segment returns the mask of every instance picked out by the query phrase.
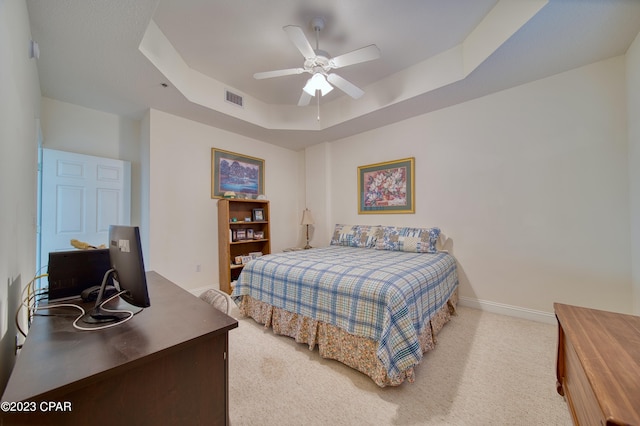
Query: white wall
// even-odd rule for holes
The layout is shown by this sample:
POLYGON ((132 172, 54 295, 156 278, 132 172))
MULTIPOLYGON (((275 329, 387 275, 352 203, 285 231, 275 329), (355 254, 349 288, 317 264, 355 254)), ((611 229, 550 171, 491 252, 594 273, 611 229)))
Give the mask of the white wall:
POLYGON ((150 111, 150 253, 146 268, 154 270, 187 289, 191 289, 209 286, 219 287, 218 270, 217 199, 211 199, 211 151, 213 147, 263 159, 265 160, 265 193, 270 201, 271 221, 271 248, 273 252, 298 244, 302 229, 299 224, 304 203, 304 183, 303 179, 304 161, 303 152, 296 152, 178 117, 155 110, 150 111), (200 264, 200 272, 195 271, 200 264))
POLYGON ((427 226, 438 225, 454 240, 454 252, 459 261, 463 298, 517 309, 552 312, 552 302, 558 301, 624 312, 633 312, 633 288, 638 299, 639 273, 636 269, 632 280, 631 264, 638 264, 640 246, 638 208, 638 129, 633 118, 638 108, 638 41, 627 56, 605 61, 336 142, 317 145, 300 154, 154 110, 141 123, 43 97, 43 126, 46 147, 117 158, 129 157, 141 164, 140 180, 149 182, 151 192, 134 197, 141 218, 147 267, 155 269, 189 289, 218 285, 216 205, 210 198, 210 150, 212 146, 266 159, 266 191, 273 204, 273 251, 304 243, 304 230, 299 224, 301 210, 307 205, 316 218, 311 241, 313 246, 327 245, 335 222, 427 226), (357 166, 412 156, 416 158, 417 203, 415 215, 357 215, 356 192, 357 166), (625 86, 625 65, 629 89, 625 86))
POLYGON ((26 2, 14 0, 8 1, 0 0, 0 288, 0 394, 4 389, 15 361, 14 350, 14 340, 17 333, 14 318, 22 290, 35 275, 37 160, 37 122, 40 105, 40 89, 35 59, 28 58, 30 31, 26 2))
POLYGON ((132 161, 132 224, 140 224, 143 242, 146 268, 157 270, 186 288, 218 286, 216 204, 210 197, 210 149, 216 147, 266 159, 266 192, 271 200, 272 218, 272 251, 281 250, 286 247, 301 245, 302 229, 299 223, 304 204, 304 153, 297 153, 153 110, 141 121, 130 120, 116 115, 42 97, 42 125, 44 137, 44 146, 48 148, 132 161), (153 229, 160 231, 152 240, 153 229), (181 245, 173 244, 174 240, 182 241, 181 245), (202 272, 195 273, 198 264, 202 272))
POLYGON ((519 309, 552 312, 552 302, 558 301, 630 313, 635 289, 636 313, 640 304, 640 266, 640 243, 640 131, 634 119, 640 110, 640 47, 637 39, 626 58, 615 58, 332 143, 323 143, 297 153, 153 110, 141 123, 43 97, 42 120, 46 147, 130 160, 137 169, 133 221, 142 225, 147 268, 157 270, 189 289, 218 285, 216 207, 210 197, 210 148, 217 147, 266 159, 266 191, 273 204, 272 251, 304 243, 304 230, 299 224, 302 209, 309 206, 316 219, 311 245, 327 245, 335 222, 429 226, 436 225, 453 238, 454 255, 459 259, 463 298, 519 309), (416 158, 417 203, 415 215, 357 215, 356 193, 357 166, 412 156, 416 158))
POLYGON ((42 97, 42 129, 44 137, 43 147, 58 150, 127 161, 131 162, 131 177, 132 181, 131 196, 131 225, 140 225, 142 190, 141 181, 142 177, 141 168, 140 122, 109 113, 91 109, 49 98, 42 97))
MULTIPOLYGON (((491 304, 549 313, 553 311, 553 302, 563 302, 622 312, 631 312, 631 282, 629 190, 624 57, 618 57, 335 142, 329 148, 331 222, 425 226, 438 226, 453 239, 453 251, 459 261, 462 296, 470 300, 487 301, 491 304), (409 215, 357 215, 357 166, 415 156, 416 172, 416 213, 409 215)), ((322 201, 307 193, 308 203, 319 205, 322 201)), ((328 244, 330 233, 323 240, 328 244)))
POLYGON ((146 257, 149 252, 149 231, 150 227, 149 223, 150 217, 149 207, 150 171, 150 111, 147 111, 140 124, 140 184, 141 188, 140 211, 140 221, 141 241, 146 263, 146 257))
MULTIPOLYGON (((305 185, 305 205, 311 212, 315 223, 309 227, 310 246, 315 247, 319 247, 328 245, 333 230, 333 226, 330 221, 332 208, 330 192, 331 178, 331 160, 330 156, 331 148, 331 144, 327 143, 321 143, 305 149, 305 171, 307 178, 304 179, 305 185)), ((300 245, 303 247, 306 243, 306 228, 305 230, 305 244, 300 245)))
POLYGON ((630 203, 631 231, 631 252, 634 310, 635 315, 640 315, 640 33, 626 54, 627 60, 626 76, 627 80, 627 93, 628 111, 627 116, 628 124, 629 158, 630 203))

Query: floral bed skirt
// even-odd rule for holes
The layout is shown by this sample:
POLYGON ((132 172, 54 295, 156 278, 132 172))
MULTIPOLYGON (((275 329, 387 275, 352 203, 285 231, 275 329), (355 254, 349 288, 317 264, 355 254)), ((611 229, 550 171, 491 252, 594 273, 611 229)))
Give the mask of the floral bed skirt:
MULTIPOLYGON (((319 353, 323 358, 336 360, 367 375, 380 387, 401 385, 406 379, 411 384, 414 380, 414 367, 409 368, 396 377, 389 377, 385 368, 376 355, 378 342, 368 338, 353 335, 335 326, 275 307, 246 295, 242 299, 239 306, 241 314, 252 318, 259 323, 272 328, 274 333, 294 338, 296 342, 307 344, 312 351, 318 344, 319 353)), ((455 312, 458 300, 458 292, 457 287, 448 301, 430 320, 430 325, 419 337, 422 352, 425 353, 435 348, 438 333, 455 312)))

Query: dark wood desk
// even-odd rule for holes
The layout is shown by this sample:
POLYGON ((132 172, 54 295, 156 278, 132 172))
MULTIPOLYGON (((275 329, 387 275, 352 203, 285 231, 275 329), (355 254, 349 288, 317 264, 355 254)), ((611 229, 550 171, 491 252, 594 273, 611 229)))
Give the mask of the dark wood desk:
POLYGON ((640 317, 555 303, 554 307, 559 327, 559 335, 557 359, 557 392, 565 397, 575 425, 633 425, 640 426, 640 317))
POLYGON ((129 425, 151 425, 190 424, 223 425, 228 423, 228 331, 238 326, 237 321, 212 307, 155 272, 147 272, 151 305, 126 323, 115 327, 98 331, 78 331, 71 326, 79 311, 67 310, 68 316, 37 316, 34 320, 1 400, 36 402, 27 408, 36 408, 32 413, 2 413, 2 424, 129 425), (61 403, 52 405, 45 402, 61 403))

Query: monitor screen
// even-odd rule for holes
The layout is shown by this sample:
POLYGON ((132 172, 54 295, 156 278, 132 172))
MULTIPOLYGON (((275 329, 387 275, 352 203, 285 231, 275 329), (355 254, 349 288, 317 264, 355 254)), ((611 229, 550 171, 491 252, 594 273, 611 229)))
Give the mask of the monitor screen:
POLYGON ((135 226, 111 225, 109 229, 109 255, 111 269, 105 273, 93 310, 82 317, 82 321, 90 324, 117 323, 129 320, 133 315, 150 306, 150 300, 148 292, 141 243, 139 228, 135 226), (127 302, 127 307, 121 309, 121 303, 115 308, 110 308, 106 305, 113 297, 104 299, 105 289, 110 277, 113 278, 113 282, 118 288, 118 295, 122 301, 127 302))
MULTIPOLYGON (((105 274, 111 267, 109 249, 103 249, 78 250, 66 251, 57 251, 49 253, 48 271, 48 298, 50 301, 79 296, 83 290, 95 286, 100 286, 105 274)), ((112 284, 110 278, 107 284, 112 284)))

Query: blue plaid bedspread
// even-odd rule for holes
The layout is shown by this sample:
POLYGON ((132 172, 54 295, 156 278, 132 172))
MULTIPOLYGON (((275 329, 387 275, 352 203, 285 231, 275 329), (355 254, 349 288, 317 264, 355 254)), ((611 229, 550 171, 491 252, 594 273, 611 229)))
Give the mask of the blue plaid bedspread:
POLYGON ((329 247, 267 255, 251 261, 244 267, 231 297, 238 302, 244 294, 276 307, 340 327, 352 334, 372 339, 379 342, 377 355, 387 370, 389 377, 396 377, 402 372, 420 362, 423 356, 417 336, 429 325, 428 321, 448 300, 458 284, 455 258, 447 253, 414 253, 338 246, 329 247))

